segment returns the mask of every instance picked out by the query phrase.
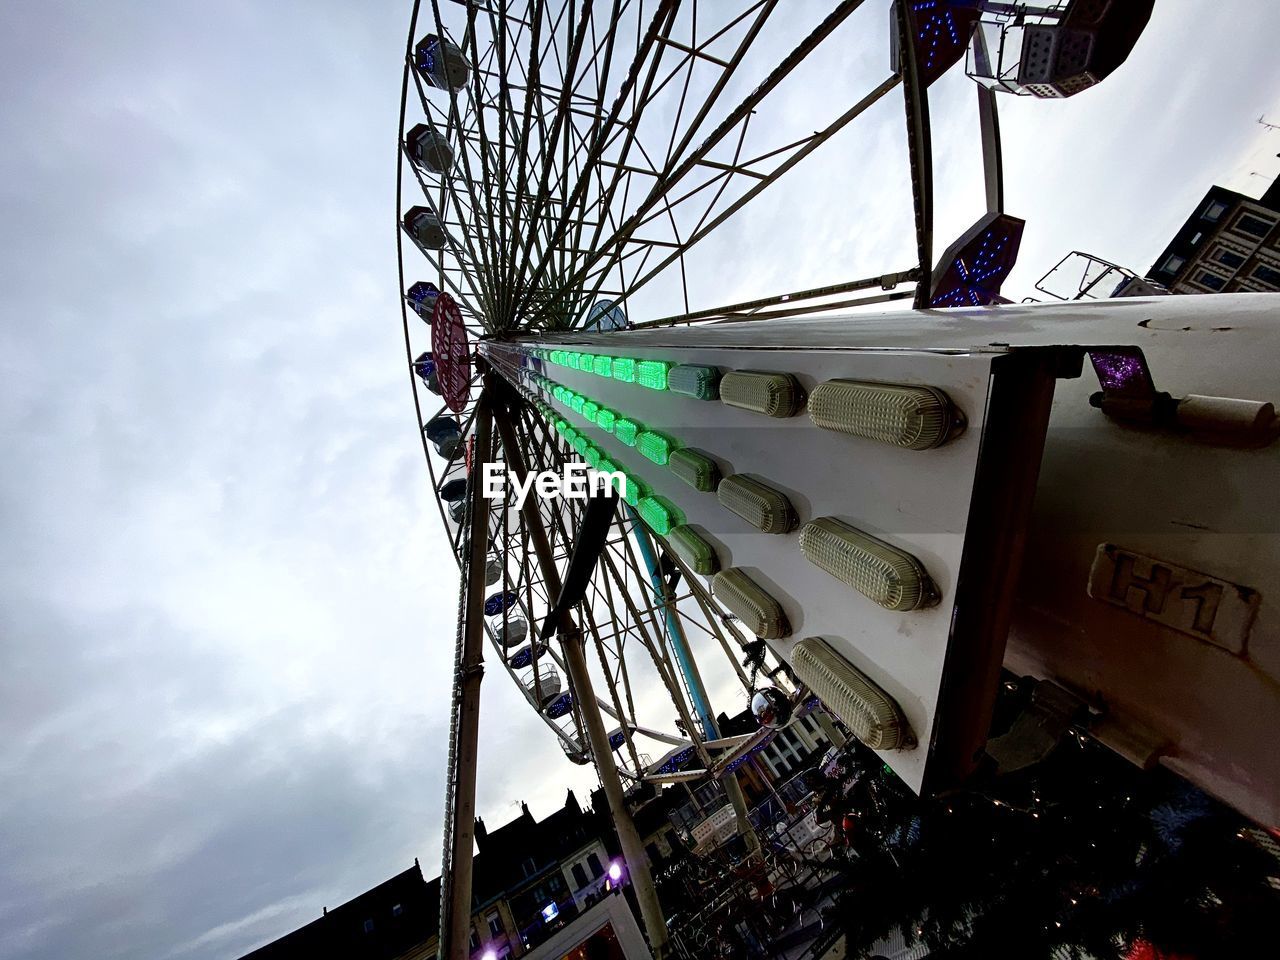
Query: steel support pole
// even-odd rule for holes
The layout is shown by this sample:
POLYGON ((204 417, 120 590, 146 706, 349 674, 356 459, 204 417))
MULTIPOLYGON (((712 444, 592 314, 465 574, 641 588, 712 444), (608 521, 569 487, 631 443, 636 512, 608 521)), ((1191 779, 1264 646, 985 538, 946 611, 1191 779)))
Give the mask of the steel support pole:
POLYGON ((478 398, 476 414, 476 455, 472 466, 475 477, 469 488, 469 547, 464 614, 464 639, 458 668, 459 704, 451 776, 449 806, 451 813, 447 869, 447 896, 442 896, 439 960, 468 960, 470 931, 480 688, 483 677, 483 640, 485 587, 485 564, 488 535, 489 505, 478 478, 482 466, 491 456, 493 414, 490 396, 487 390, 478 398))
MULTIPOLYGON (((655 601, 663 605, 670 641, 703 729, 704 738, 710 740, 719 737, 718 726, 703 681, 679 620, 670 591, 661 574, 660 566, 647 536, 643 531, 638 531, 635 539, 650 575, 655 601)), ((748 808, 737 776, 734 772, 723 779, 724 790, 734 810, 739 830, 753 853, 760 849, 760 843, 750 822, 748 808)), ((629 505, 626 509, 636 525, 640 523, 638 515, 629 505)))
MULTIPOLYGON (((566 610, 559 625, 565 663, 584 724, 593 759, 603 787, 644 925, 655 959, 660 960, 667 954, 668 934, 653 880, 647 855, 626 804, 622 786, 606 730, 599 711, 584 652, 582 634, 571 614, 566 610)), ((535 496, 529 497, 522 508, 532 545, 540 567, 549 598, 555 601, 560 595, 561 581, 535 496)), ((523 486, 528 471, 523 453, 506 416, 499 416, 497 426, 508 469, 523 486)))
POLYGON ((931 137, 927 88, 921 80, 904 0, 894 4, 900 56, 897 66, 902 80, 907 120, 908 150, 911 174, 920 278, 913 307, 920 309, 928 308, 931 289, 933 226, 933 195, 931 137))
POLYGON ((986 198, 988 212, 1002 213, 1004 208, 1004 194, 1002 148, 998 115, 997 95, 994 89, 976 83, 978 100, 986 198))

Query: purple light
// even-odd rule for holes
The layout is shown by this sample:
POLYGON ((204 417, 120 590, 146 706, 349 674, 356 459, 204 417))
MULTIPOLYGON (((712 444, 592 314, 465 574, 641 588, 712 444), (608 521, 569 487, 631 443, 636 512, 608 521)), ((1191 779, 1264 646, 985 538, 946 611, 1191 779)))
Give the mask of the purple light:
POLYGON ((497 960, 497 953, 491 948, 485 950, 481 957, 481 960, 497 960))
POLYGON ((1015 264, 1024 225, 1023 221, 1004 214, 988 214, 947 249, 932 276, 930 305, 936 307, 977 306, 1000 302, 1001 285, 1015 264))
POLYGON ((1111 351, 1090 351, 1090 358, 1101 385, 1105 391, 1120 392, 1147 392, 1151 390, 1149 374, 1142 354, 1136 351, 1119 349, 1111 351))
POLYGON ((978 9, 954 6, 950 1, 941 9, 937 0, 918 0, 909 5, 907 13, 909 29, 913 35, 921 80, 928 86, 957 62, 963 54, 979 14, 978 9))
POLYGON ((615 883, 621 880, 622 874, 622 869, 621 864, 617 861, 612 861, 608 870, 608 877, 615 883))

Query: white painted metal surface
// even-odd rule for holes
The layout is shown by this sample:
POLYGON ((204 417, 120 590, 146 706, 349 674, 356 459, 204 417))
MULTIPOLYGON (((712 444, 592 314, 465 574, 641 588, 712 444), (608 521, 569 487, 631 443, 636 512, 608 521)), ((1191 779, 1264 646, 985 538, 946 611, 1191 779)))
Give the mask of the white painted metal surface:
MULTIPOLYGON (((747 567, 775 592, 793 620, 793 636, 826 635, 898 699, 914 725, 929 726, 929 672, 945 629, 963 527, 963 510, 981 428, 989 352, 1058 345, 1134 345, 1142 347, 1157 387, 1177 397, 1191 394, 1259 401, 1280 401, 1280 295, 1248 294, 1026 305, 669 328, 573 339, 577 349, 799 373, 807 387, 825 376, 863 376, 943 386, 971 417, 967 433, 938 451, 897 451, 814 430, 805 417, 775 422, 718 404, 677 398, 558 369, 574 389, 609 401, 715 455, 725 468, 764 476, 792 496, 804 519, 830 512, 916 551, 942 588, 942 605, 902 617, 851 600, 839 584, 807 566, 787 537, 757 534, 631 451, 600 442, 616 459, 650 478, 714 538, 725 562, 747 567)), ((1140 763, 1161 762, 1266 824, 1280 824, 1280 752, 1273 743, 1280 726, 1280 511, 1274 506, 1280 477, 1280 444, 1249 450, 1212 446, 1173 433, 1136 429, 1111 421, 1087 402, 1100 385, 1086 365, 1083 377, 1058 381, 1006 658, 1007 667, 1066 685, 1103 712, 1098 736, 1140 763), (1243 612, 1236 608, 1234 626, 1215 622, 1213 638, 1198 637, 1172 622, 1090 594, 1091 570, 1103 545, 1207 578, 1204 582, 1245 587, 1252 616, 1242 632, 1243 612)), ((909 782, 918 783, 922 752, 908 759, 888 757, 909 782)))
POLYGON ((903 350, 686 348, 675 351, 647 345, 652 335, 594 338, 598 352, 741 369, 774 370, 794 374, 808 391, 827 379, 848 378, 931 385, 945 390, 970 420, 968 429, 950 444, 928 451, 902 450, 814 426, 806 414, 779 420, 714 401, 702 401, 557 366, 546 373, 576 391, 714 458, 724 476, 749 473, 787 494, 802 522, 831 515, 911 552, 925 564, 943 596, 938 606, 906 613, 888 611, 806 561, 799 549, 798 528, 787 535, 765 535, 724 507, 713 493, 701 493, 567 409, 560 412, 615 462, 676 504, 696 531, 715 546, 722 567, 740 567, 782 604, 791 628, 790 638, 770 642, 785 658, 796 641, 807 636, 823 636, 898 702, 922 746, 883 754, 903 779, 918 791, 922 785, 948 643, 957 573, 962 553, 986 405, 991 362, 1003 350, 944 353, 903 350))

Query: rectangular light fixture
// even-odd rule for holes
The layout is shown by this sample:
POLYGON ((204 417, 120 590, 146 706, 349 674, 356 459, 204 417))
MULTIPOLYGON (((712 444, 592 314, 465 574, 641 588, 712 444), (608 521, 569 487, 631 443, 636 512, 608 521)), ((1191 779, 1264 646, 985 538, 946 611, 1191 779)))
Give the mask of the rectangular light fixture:
POLYGON ((641 425, 625 417, 616 420, 614 434, 619 441, 627 446, 632 447, 636 446, 637 438, 642 429, 641 425))
POLYGON ((670 391, 700 400, 714 400, 718 398, 720 374, 719 369, 711 366, 691 365, 677 365, 670 368, 667 373, 667 386, 670 391))
POLYGON ((612 377, 616 380, 627 383, 635 383, 636 362, 633 358, 618 357, 614 357, 612 361, 612 377))
POLYGON ((897 750, 915 746, 915 740, 897 703, 866 675, 842 657, 823 638, 809 637, 798 641, 791 651, 791 663, 797 677, 868 747, 878 750, 897 750))
MULTIPOLYGON (((602 455, 598 463, 594 465, 599 472, 606 474, 616 473, 621 472, 625 474, 617 464, 607 457, 602 455)), ((618 485, 617 481, 610 481, 616 489, 618 485)))
POLYGON ((863 532, 833 517, 823 517, 806 524, 800 535, 800 550, 811 563, 850 586, 886 609, 903 612, 934 605, 939 599, 938 592, 923 565, 913 556, 884 541, 863 532))
POLYGON ((668 361, 652 360, 641 360, 636 363, 636 382, 640 385, 653 390, 666 390, 668 371, 672 365, 668 361))
POLYGON ((690 449, 678 449, 670 453, 668 465, 673 474, 683 481, 701 492, 713 492, 720 481, 718 465, 705 455, 690 449))
POLYGON ((777 639, 790 635, 790 626, 779 603, 759 586, 741 569, 729 568, 716 574, 712 581, 712 593, 755 635, 763 639, 777 639))
POLYGON ((668 536, 667 542, 678 556, 696 573, 706 576, 715 573, 718 568, 718 557, 710 544, 687 525, 681 525, 673 529, 668 536))
POLYGON ((647 483, 628 471, 626 475, 627 479, 626 488, 623 499, 632 507, 637 507, 642 500, 650 496, 651 490, 647 483))
POLYGON ((596 355, 593 362, 593 371, 595 375, 602 377, 608 378, 612 376, 612 357, 604 355, 596 355))
POLYGON ((615 412, 607 408, 601 407, 598 412, 596 418, 596 423, 604 432, 612 434, 617 420, 617 416, 615 412))
POLYGON ((824 429, 840 432, 906 449, 921 450, 940 446, 954 435, 963 420, 945 392, 934 387, 850 380, 830 380, 816 387, 809 399, 809 415, 814 424, 824 429))
POLYGON ((731 371, 722 377, 719 384, 720 399, 725 404, 776 418, 785 418, 793 416, 800 410, 804 400, 804 392, 796 378, 786 373, 747 371, 731 371))
POLYGON ((598 413, 600 409, 599 405, 593 401, 587 399, 583 405, 582 414, 589 422, 596 423, 598 413))
POLYGON ((637 509, 641 517, 654 532, 660 535, 665 536, 684 521, 678 509, 669 501, 660 496, 650 495, 639 500, 637 509))
POLYGON ((638 452, 653 462, 660 465, 666 465, 672 452, 676 447, 675 442, 668 437, 655 431, 645 430, 638 435, 635 445, 638 452))
POLYGON ((742 474, 736 474, 722 479, 716 489, 717 497, 722 505, 764 533, 779 534, 786 533, 793 529, 797 521, 795 510, 786 495, 754 477, 742 474))

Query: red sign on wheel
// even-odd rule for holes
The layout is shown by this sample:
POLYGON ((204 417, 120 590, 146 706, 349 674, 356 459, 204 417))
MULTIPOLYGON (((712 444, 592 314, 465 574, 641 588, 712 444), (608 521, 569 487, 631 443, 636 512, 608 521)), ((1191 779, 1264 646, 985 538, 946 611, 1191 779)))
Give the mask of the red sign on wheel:
POLYGON ((432 316, 432 352, 442 396, 450 410, 456 413, 464 409, 468 400, 471 372, 469 340, 460 310, 455 300, 448 294, 442 292, 437 296, 432 316))

